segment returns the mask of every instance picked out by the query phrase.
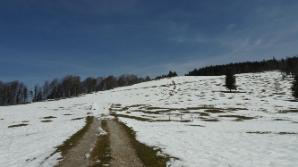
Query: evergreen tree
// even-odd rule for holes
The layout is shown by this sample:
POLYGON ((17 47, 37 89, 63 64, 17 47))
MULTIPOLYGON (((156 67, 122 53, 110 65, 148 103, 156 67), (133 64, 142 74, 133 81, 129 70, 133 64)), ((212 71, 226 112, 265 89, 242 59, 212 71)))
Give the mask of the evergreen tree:
POLYGON ((298 74, 296 74, 294 78, 293 84, 292 87, 292 94, 297 100, 298 98, 298 74))
POLYGON ((231 91, 236 89, 236 79, 233 73, 231 72, 227 72, 225 80, 225 84, 226 88, 230 90, 230 93, 231 91))
POLYGON ((170 78, 172 77, 176 77, 177 75, 178 74, 174 71, 169 71, 168 75, 166 76, 170 78))
POLYGON ((156 79, 169 78, 178 76, 176 72, 174 71, 169 71, 169 73, 165 75, 158 76, 154 79, 158 80, 156 79))
POLYGON ((195 69, 191 71, 187 74, 185 75, 192 76, 214 76, 225 75, 227 70, 231 71, 233 74, 248 73, 262 72, 266 71, 279 70, 287 74, 288 75, 293 74, 298 71, 298 57, 293 57, 289 58, 278 60, 277 61, 274 57, 273 59, 260 61, 250 62, 233 63, 222 65, 215 65, 199 68, 201 69, 195 69))

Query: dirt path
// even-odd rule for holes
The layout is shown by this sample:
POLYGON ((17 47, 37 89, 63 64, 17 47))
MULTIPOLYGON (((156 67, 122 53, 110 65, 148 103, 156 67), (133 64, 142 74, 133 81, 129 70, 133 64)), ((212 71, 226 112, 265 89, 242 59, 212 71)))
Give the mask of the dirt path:
POLYGON ((125 167, 144 167, 143 163, 137 155, 135 150, 130 140, 128 133, 117 121, 112 119, 110 120, 104 120, 106 128, 104 128, 108 133, 108 140, 106 140, 105 145, 107 142, 110 152, 110 163, 105 165, 96 164, 92 156, 93 151, 96 149, 100 149, 103 147, 98 147, 99 137, 98 138, 99 131, 99 127, 102 125, 100 120, 94 118, 90 126, 83 135, 80 139, 79 142, 69 149, 63 157, 63 161, 62 159, 57 166, 60 167, 77 167, 100 166, 125 167))
POLYGON ((93 121, 91 125, 88 129, 84 134, 78 144, 71 148, 67 151, 66 155, 63 156, 63 160, 59 162, 60 163, 56 166, 63 167, 85 167, 90 166, 90 162, 91 163, 88 158, 90 153, 90 150, 94 147, 97 140, 97 136, 99 133, 100 122, 98 119, 94 118, 93 117, 93 121))
POLYGON ((131 143, 128 135, 126 131, 121 126, 117 121, 113 120, 108 120, 107 123, 108 132, 110 133, 110 146, 112 159, 111 162, 111 166, 114 167, 142 167, 144 166, 142 162, 137 155, 136 152, 131 143))

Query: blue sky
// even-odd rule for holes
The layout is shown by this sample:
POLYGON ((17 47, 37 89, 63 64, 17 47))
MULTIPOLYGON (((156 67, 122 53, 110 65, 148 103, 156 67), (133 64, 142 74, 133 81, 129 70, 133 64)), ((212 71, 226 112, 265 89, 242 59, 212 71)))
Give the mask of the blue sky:
POLYGON ((175 70, 179 73, 183 74, 194 68, 212 64, 218 64, 248 60, 261 60, 266 58, 294 56, 298 54, 298 0, 174 0, 27 0, 6 0, 0 2, 0 81, 21 80, 28 84, 40 83, 47 79, 59 78, 67 74, 75 74, 83 77, 90 76, 103 76, 111 74, 116 75, 124 73, 133 73, 142 76, 148 75, 153 76, 164 73, 170 70, 175 70))

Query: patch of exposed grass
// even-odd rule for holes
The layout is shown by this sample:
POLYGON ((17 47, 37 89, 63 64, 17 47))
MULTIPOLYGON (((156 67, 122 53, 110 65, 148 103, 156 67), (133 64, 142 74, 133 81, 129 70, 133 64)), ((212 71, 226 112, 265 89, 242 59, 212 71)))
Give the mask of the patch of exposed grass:
POLYGON ((152 118, 152 119, 159 118, 157 116, 147 115, 144 115, 144 114, 140 116, 152 118))
POLYGON ((155 122, 172 122, 170 121, 175 122, 191 122, 191 120, 180 120, 164 119, 153 119, 141 117, 129 115, 121 114, 116 114, 114 113, 110 115, 117 117, 115 118, 118 118, 119 117, 132 119, 140 121, 155 122))
POLYGON ((291 109, 289 110, 280 110, 279 113, 298 113, 298 109, 291 109))
POLYGON ((87 131, 90 127, 93 121, 93 117, 89 116, 87 117, 86 118, 86 123, 84 127, 78 131, 68 139, 67 140, 63 142, 63 144, 57 147, 56 146, 56 151, 51 154, 47 159, 53 155, 58 152, 61 152, 61 155, 64 156, 65 156, 70 149, 75 146, 87 131))
POLYGON ((29 162, 36 160, 38 158, 34 157, 30 159, 27 159, 24 161, 29 162))
POLYGON ((17 124, 8 126, 8 128, 13 128, 25 126, 29 125, 30 124, 20 123, 22 124, 17 124))
POLYGON ((76 120, 80 120, 86 118, 84 117, 79 117, 77 118, 70 119, 73 121, 76 120))
POLYGON ((279 132, 276 134, 283 135, 294 135, 298 134, 298 133, 294 132, 279 132))
POLYGON ((227 93, 246 93, 248 92, 238 91, 211 91, 214 92, 227 93))
POLYGON ((43 117, 43 119, 54 119, 58 117, 50 116, 45 116, 47 117, 43 117))
POLYGON ((187 119, 183 119, 178 122, 190 122, 192 121, 187 119))
MULTIPOLYGON (((112 159, 111 154, 109 136, 108 132, 107 134, 98 136, 95 147, 93 149, 90 154, 89 160, 90 159, 92 163, 93 164, 89 166, 91 167, 96 167, 109 166, 111 159, 112 159)), ((102 128, 106 131, 107 131, 107 124, 105 120, 102 120, 101 125, 102 128)))
MULTIPOLYGON (((110 112, 115 111, 126 111, 122 108, 109 108, 110 112)), ((127 107, 127 109, 128 109, 128 108, 127 107)))
POLYGON ((237 108, 227 108, 223 110, 233 111, 244 110, 249 110, 246 108, 239 108, 235 107, 237 108))
POLYGON ((218 122, 219 120, 215 118, 202 118, 204 117, 200 118, 204 121, 211 122, 218 122))
POLYGON ((46 123, 52 122, 52 120, 47 119, 45 120, 41 120, 41 122, 46 123))
POLYGON ((114 114, 110 114, 116 117, 120 117, 133 119, 141 121, 147 121, 151 122, 154 121, 148 118, 146 118, 135 116, 122 114, 118 114, 112 113, 114 114))
POLYGON ((110 109, 111 112, 124 111, 125 111, 133 107, 136 108, 136 107, 138 108, 131 111, 134 112, 140 112, 148 114, 156 114, 165 113, 173 111, 190 112, 190 110, 209 110, 207 111, 216 113, 223 112, 227 110, 228 111, 247 110, 246 108, 217 108, 212 105, 203 105, 196 107, 177 108, 159 107, 151 106, 149 105, 137 104, 135 105, 126 106, 122 108, 116 108, 116 109, 112 107, 110 109))
POLYGON ((202 125, 191 124, 186 124, 186 126, 201 127, 206 127, 202 125))
POLYGON ((276 121, 290 121, 288 119, 278 118, 276 118, 272 120, 276 121))
POLYGON ((245 133, 254 134, 270 134, 273 132, 267 131, 250 131, 245 133))
POLYGON ((126 131, 129 136, 131 142, 135 149, 138 156, 146 167, 166 167, 167 165, 167 163, 170 159, 170 157, 166 155, 162 155, 160 154, 161 150, 153 147, 150 147, 136 140, 136 134, 132 129, 128 127, 123 123, 117 120, 122 128, 126 131))
POLYGON ((238 115, 219 115, 219 117, 225 117, 232 118, 236 118, 235 122, 236 121, 240 121, 247 120, 255 119, 255 117, 251 117, 238 115))
POLYGON ((166 113, 172 111, 171 109, 167 109, 153 110, 147 110, 140 109, 136 110, 131 110, 131 112, 140 112, 146 114, 157 114, 166 113))
POLYGON ((158 107, 149 106, 144 109, 149 110, 165 110, 170 109, 172 108, 158 107))
POLYGON ((264 131, 250 131, 245 133, 254 134, 269 134, 284 135, 297 135, 298 133, 294 132, 278 132, 264 131))
POLYGON ((209 113, 207 113, 201 112, 200 114, 199 112, 200 116, 209 116, 209 113))
POLYGON ((123 107, 121 107, 121 104, 112 104, 109 110, 112 111, 125 111, 130 109, 131 108, 136 108, 137 107, 142 108, 146 106, 147 105, 140 104, 136 104, 123 107))
POLYGON ((223 111, 219 109, 208 109, 206 110, 205 111, 205 112, 210 113, 222 113, 223 111))
POLYGON ((127 106, 131 108, 135 107, 138 107, 147 106, 143 104, 135 104, 133 105, 127 106))
POLYGON ((112 104, 113 107, 121 107, 121 104, 112 104))
POLYGON ((148 107, 145 109, 150 110, 161 110, 163 112, 168 111, 166 112, 173 111, 183 111, 181 112, 192 110, 212 110, 222 112, 225 110, 233 111, 240 110, 248 110, 245 108, 225 108, 227 109, 221 108, 217 108, 212 105, 201 105, 203 106, 194 107, 178 108, 173 108, 157 107, 148 107))

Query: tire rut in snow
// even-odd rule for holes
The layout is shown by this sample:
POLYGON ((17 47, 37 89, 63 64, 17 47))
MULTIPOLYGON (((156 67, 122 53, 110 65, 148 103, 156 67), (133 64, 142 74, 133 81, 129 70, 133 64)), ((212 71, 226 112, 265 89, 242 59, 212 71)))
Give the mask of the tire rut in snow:
POLYGON ((70 147, 66 149, 62 152, 63 159, 58 163, 57 167, 99 167, 103 166, 122 167, 146 167, 144 166, 152 167, 150 166, 159 167, 165 167, 166 165, 167 158, 157 156, 157 151, 140 143, 136 147, 136 141, 135 136, 131 136, 130 132, 124 124, 119 122, 117 119, 109 119, 99 120, 95 118, 92 118, 92 122, 87 124, 87 128, 85 128, 84 132, 80 137, 78 142, 76 142, 70 147), (101 125, 104 130, 108 132, 107 134, 98 136, 100 132, 99 127, 100 129, 101 125), (144 157, 147 159, 144 162, 144 157), (141 148, 141 154, 139 153, 141 148))
POLYGON ((90 152, 95 145, 99 132, 100 122, 97 118, 92 118, 93 120, 90 126, 80 139, 78 143, 74 146, 69 149, 63 156, 63 160, 60 161, 57 166, 60 167, 86 167, 91 165, 92 163, 89 159, 90 152))
POLYGON ((135 150, 133 146, 130 141, 130 139, 126 131, 121 126, 117 121, 113 120, 108 120, 107 123, 108 132, 109 132, 110 141, 111 157, 112 155, 111 166, 114 167, 144 167, 143 163, 137 155, 135 150))

